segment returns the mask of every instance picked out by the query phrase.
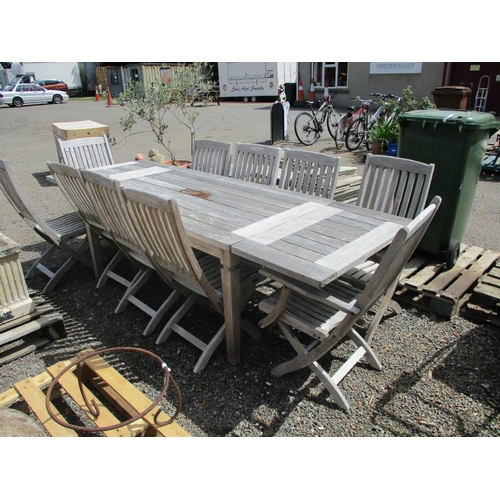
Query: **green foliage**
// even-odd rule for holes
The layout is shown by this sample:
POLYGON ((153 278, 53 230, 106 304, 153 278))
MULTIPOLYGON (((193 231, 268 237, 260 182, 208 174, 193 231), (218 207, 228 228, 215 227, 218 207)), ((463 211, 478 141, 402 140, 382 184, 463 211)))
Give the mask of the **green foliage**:
POLYGON ((151 83, 150 87, 144 88, 143 84, 129 80, 125 92, 121 93, 118 98, 121 105, 126 108, 127 115, 119 119, 123 130, 130 133, 140 119, 147 122, 155 136, 155 141, 166 149, 172 161, 175 162, 175 154, 166 135, 170 119, 174 118, 189 129, 191 136, 191 149, 193 149, 195 130, 194 124, 199 115, 199 111, 194 104, 198 102, 205 104, 212 99, 210 91, 213 84, 207 77, 209 73, 207 63, 198 62, 189 65, 172 68, 172 80, 168 83, 164 83, 159 79, 151 83))
POLYGON ((388 116, 391 117, 389 123, 383 119, 374 126, 370 132, 372 142, 379 142, 384 145, 393 142, 398 142, 400 129, 399 120, 399 116, 404 113, 415 110, 427 109, 431 109, 436 107, 426 95, 419 103, 413 96, 412 86, 408 85, 403 91, 402 99, 398 101, 394 100, 382 101, 380 104, 385 106, 388 116), (382 140, 374 140, 379 136, 382 140))
POLYGON ((387 121, 385 117, 381 117, 377 123, 373 127, 370 131, 370 138, 372 143, 378 143, 384 146, 388 143, 393 142, 397 142, 399 134, 399 125, 396 120, 387 121))

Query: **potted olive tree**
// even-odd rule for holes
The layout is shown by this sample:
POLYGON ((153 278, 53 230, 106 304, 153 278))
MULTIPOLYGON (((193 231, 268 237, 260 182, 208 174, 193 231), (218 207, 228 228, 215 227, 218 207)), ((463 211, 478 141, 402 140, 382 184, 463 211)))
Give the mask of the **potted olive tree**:
MULTIPOLYGON (((159 79, 152 82, 150 87, 146 88, 140 83, 129 81, 125 91, 118 96, 120 104, 126 109, 126 115, 119 120, 124 131, 132 132, 133 127, 139 120, 146 121, 154 134, 156 143, 163 147, 168 155, 172 164, 177 165, 188 160, 178 160, 167 136, 168 127, 172 120, 175 120, 183 125, 189 130, 191 142, 191 153, 193 152, 195 135, 195 123, 200 113, 198 107, 194 106, 194 101, 208 102, 213 99, 211 91, 213 84, 208 78, 209 70, 207 63, 199 62, 189 65, 173 68, 171 82, 163 82, 159 79)), ((163 155, 157 150, 150 150, 150 157, 160 162, 163 155)))

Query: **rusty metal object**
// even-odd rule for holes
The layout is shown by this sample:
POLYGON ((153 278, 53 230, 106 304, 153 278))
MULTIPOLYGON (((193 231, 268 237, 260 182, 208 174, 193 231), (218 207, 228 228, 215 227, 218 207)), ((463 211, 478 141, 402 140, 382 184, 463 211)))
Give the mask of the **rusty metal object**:
POLYGON ((158 405, 165 395, 171 382, 175 391, 177 399, 177 408, 175 414, 171 418, 164 422, 158 422, 157 419, 162 409, 158 409, 154 417, 155 424, 159 427, 172 423, 180 412, 181 406, 181 398, 179 389, 173 378, 167 365, 160 357, 149 351, 140 348, 132 347, 117 347, 99 350, 80 355, 79 358, 66 367, 53 379, 48 388, 46 394, 46 407, 50 416, 55 422, 64 427, 72 429, 76 431, 92 433, 113 430, 130 424, 140 419, 146 415, 158 405), (87 412, 95 418, 99 417, 100 411, 94 399, 89 401, 85 392, 80 371, 83 361, 95 356, 117 351, 133 351, 149 355, 158 361, 165 375, 163 387, 158 396, 149 407, 137 415, 123 422, 109 426, 103 427, 87 427, 70 424, 57 418, 52 409, 50 404, 52 391, 63 375, 72 369, 76 364, 77 377, 81 393, 87 407, 87 412))

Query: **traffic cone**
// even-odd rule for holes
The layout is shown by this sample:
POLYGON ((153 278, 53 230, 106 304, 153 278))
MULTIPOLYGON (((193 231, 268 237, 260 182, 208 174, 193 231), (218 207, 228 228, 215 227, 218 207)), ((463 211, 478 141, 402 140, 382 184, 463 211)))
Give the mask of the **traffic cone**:
POLYGON ((315 81, 311 80, 311 84, 309 94, 309 101, 315 102, 315 91, 314 82, 315 81))
POLYGON ((298 95, 298 101, 305 101, 305 97, 301 78, 299 78, 298 95))
POLYGON ((111 92, 108 86, 107 89, 107 106, 105 107, 112 107, 113 105, 112 99, 111 92))
POLYGON ((97 86, 95 86, 95 101, 100 101, 100 97, 99 90, 97 86))

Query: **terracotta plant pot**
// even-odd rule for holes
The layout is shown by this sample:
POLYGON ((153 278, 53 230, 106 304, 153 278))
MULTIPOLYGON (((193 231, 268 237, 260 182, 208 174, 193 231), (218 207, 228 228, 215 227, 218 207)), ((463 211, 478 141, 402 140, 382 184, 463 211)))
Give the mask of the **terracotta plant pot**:
POLYGON ((177 159, 176 158, 175 163, 171 160, 166 160, 161 163, 178 166, 182 168, 190 168, 192 161, 190 160, 181 159, 177 159))
POLYGON ((371 152, 374 154, 381 154, 382 150, 382 144, 380 143, 372 143, 371 148, 371 152))

